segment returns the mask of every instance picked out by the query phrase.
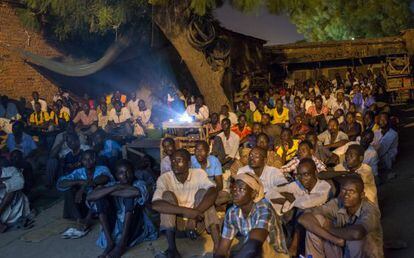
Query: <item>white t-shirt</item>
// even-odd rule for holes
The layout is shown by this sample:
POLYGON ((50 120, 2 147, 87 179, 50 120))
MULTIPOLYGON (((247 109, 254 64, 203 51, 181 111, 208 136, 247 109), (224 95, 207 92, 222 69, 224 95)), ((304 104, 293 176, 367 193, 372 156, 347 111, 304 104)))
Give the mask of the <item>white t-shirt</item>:
MULTIPOLYGON (((287 179, 284 176, 282 172, 278 169, 277 168, 265 165, 265 166, 262 173, 260 177, 260 179, 264 187, 264 191, 266 195, 271 189, 280 185, 288 183, 287 179)), ((237 174, 245 173, 249 173, 249 172, 254 174, 254 170, 248 165, 247 166, 241 167, 237 172, 237 174)))
POLYGON ((194 116, 197 121, 201 121, 202 122, 208 119, 209 117, 209 110, 207 106, 205 105, 204 105, 200 108, 198 113, 195 112, 195 104, 192 104, 187 107, 186 112, 189 116, 194 116))
POLYGON ((231 131, 228 139, 226 137, 224 133, 225 132, 218 134, 218 137, 220 137, 222 141, 226 156, 228 156, 234 159, 235 158, 239 158, 239 150, 238 152, 240 141, 240 137, 235 133, 231 131))
MULTIPOLYGON (((229 119, 231 123, 231 125, 234 125, 238 123, 238 119, 237 115, 233 112, 229 112, 228 120, 229 119)), ((224 118, 227 118, 223 115, 220 115, 220 124, 221 122, 224 118)))
POLYGON ((195 196, 198 190, 202 189, 206 190, 216 185, 210 181, 205 171, 201 169, 189 169, 189 174, 187 180, 183 183, 179 182, 176 177, 173 171, 171 171, 161 174, 157 181, 156 185, 156 189, 154 193, 152 201, 162 200, 162 196, 165 191, 169 191, 175 194, 179 206, 183 207, 192 208, 194 207, 195 200, 195 196))
MULTIPOLYGON (((323 145, 327 145, 331 144, 331 135, 329 131, 327 130, 324 131, 324 132, 318 135, 318 142, 319 140, 322 144, 323 145)), ((348 135, 341 131, 339 131, 336 137, 336 139, 332 142, 334 143, 338 142, 342 140, 348 140, 348 135)))
MULTIPOLYGON (((41 107, 41 111, 47 112, 48 111, 47 108, 47 103, 46 101, 42 99, 38 99, 39 104, 40 102, 41 107)), ((30 102, 32 106, 33 111, 35 108, 35 101, 33 100, 30 102)))
POLYGON ((118 115, 114 107, 111 111, 110 110, 108 117, 109 115, 108 121, 112 121, 117 124, 118 123, 122 123, 131 118, 131 115, 129 111, 126 107, 123 107, 118 115))
POLYGON ((128 101, 127 106, 127 107, 133 117, 139 110, 138 104, 139 100, 138 98, 134 101, 132 100, 128 101))

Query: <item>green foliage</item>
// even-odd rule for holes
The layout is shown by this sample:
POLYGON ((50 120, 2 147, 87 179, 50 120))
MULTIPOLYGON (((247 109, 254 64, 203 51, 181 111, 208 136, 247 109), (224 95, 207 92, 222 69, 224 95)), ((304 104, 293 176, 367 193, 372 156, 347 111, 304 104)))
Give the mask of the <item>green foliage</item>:
POLYGON ((338 40, 345 40, 353 38, 364 38, 379 37, 398 34, 401 30, 409 28, 413 23, 413 14, 410 9, 410 0, 384 0, 380 1, 372 0, 357 0, 353 1, 345 0, 303 0, 287 7, 284 11, 290 16, 291 20, 297 27, 298 32, 304 34, 305 38, 309 41, 338 40))
MULTIPOLYGON (((413 25, 413 14, 409 6, 412 0, 285 0, 228 0, 233 7, 245 12, 251 12, 264 5, 271 13, 288 15, 297 28, 298 32, 304 34, 306 40, 311 41, 334 40, 341 40, 354 38, 377 37, 397 34, 402 30, 408 28, 413 25)), ((89 34, 102 35, 125 29, 125 27, 145 25, 144 20, 150 18, 150 5, 169 6, 181 4, 187 5, 192 12, 198 15, 205 15, 224 1, 216 0, 81 0, 21 0, 28 6, 27 10, 17 9, 24 24, 31 28, 38 29, 46 24, 61 39, 66 39, 70 37, 89 34)))
POLYGON ((20 19, 24 27, 34 31, 39 31, 41 28, 41 26, 35 13, 34 13, 27 9, 21 8, 16 8, 16 12, 20 19))
MULTIPOLYGON (((140 22, 144 17, 143 13, 149 7, 145 0, 52 0, 23 0, 32 14, 39 18, 30 20, 25 24, 31 27, 36 27, 36 23, 40 24, 40 20, 47 26, 51 28, 54 33, 62 40, 71 37, 93 33, 91 34, 103 35, 117 30, 123 25, 135 25, 140 22)), ((29 15, 20 15, 22 19, 29 15)))

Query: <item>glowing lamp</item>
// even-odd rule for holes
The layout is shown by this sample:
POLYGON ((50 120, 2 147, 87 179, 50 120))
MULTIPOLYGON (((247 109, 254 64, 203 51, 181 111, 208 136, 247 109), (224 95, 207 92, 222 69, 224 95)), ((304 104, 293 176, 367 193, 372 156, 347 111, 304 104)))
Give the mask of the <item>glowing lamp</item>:
POLYGON ((193 118, 186 113, 182 114, 179 118, 179 121, 182 122, 190 123, 193 122, 193 118))

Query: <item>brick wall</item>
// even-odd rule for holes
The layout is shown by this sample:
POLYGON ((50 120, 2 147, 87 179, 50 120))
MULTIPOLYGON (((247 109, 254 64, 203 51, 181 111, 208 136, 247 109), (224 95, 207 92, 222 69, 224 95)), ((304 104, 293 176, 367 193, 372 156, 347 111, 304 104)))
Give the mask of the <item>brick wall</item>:
POLYGON ((50 102, 58 87, 21 59, 18 54, 9 49, 5 48, 3 44, 8 44, 12 46, 27 50, 40 55, 51 57, 55 57, 60 55, 58 51, 47 44, 40 34, 32 31, 26 30, 21 23, 13 8, 5 4, 0 3, 0 94, 5 94, 12 98, 17 98, 24 97, 30 101, 32 91, 38 91, 43 99, 44 98, 50 102))

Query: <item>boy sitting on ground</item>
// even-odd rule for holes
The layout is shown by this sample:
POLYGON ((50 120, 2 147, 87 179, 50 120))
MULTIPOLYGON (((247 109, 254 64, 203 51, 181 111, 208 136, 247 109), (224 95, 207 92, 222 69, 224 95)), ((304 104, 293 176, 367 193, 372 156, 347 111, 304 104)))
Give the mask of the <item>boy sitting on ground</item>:
POLYGON ((206 228, 210 230, 216 251, 220 240, 219 222, 214 205, 217 195, 217 190, 214 183, 209 180, 206 172, 200 169, 190 169, 191 159, 189 152, 183 149, 179 149, 173 154, 172 161, 172 171, 164 173, 158 178, 156 190, 153 197, 152 204, 153 209, 160 213, 161 224, 160 225, 160 230, 165 231, 168 243, 168 248, 165 253, 165 257, 181 257, 177 249, 175 239, 177 216, 187 218, 187 236, 194 240, 197 236, 196 230, 201 228, 195 222, 204 223, 206 228))
POLYGON ((132 163, 127 160, 119 160, 115 166, 115 174, 117 181, 112 185, 95 189, 87 195, 87 200, 96 202, 97 210, 99 214, 99 218, 102 229, 97 243, 99 247, 105 248, 104 253, 98 257, 121 257, 125 252, 129 248, 144 241, 155 240, 157 237, 157 232, 155 227, 144 210, 144 206, 148 200, 149 196, 145 182, 134 179, 134 169, 132 163), (113 197, 116 209, 110 205, 113 197))
POLYGON ((249 173, 238 174, 234 178, 235 182, 231 190, 234 204, 227 212, 224 221, 221 240, 219 246, 214 255, 215 258, 220 258, 229 257, 229 253, 233 257, 255 258, 256 257, 288 257, 286 245, 280 219, 276 215, 270 204, 264 197, 264 189, 260 180, 255 174, 249 173), (239 244, 235 247, 231 248, 232 242, 236 236, 240 238, 239 244))
POLYGON ((6 231, 8 227, 18 222, 20 218, 24 218, 30 214, 29 202, 26 196, 22 191, 24 187, 24 178, 21 172, 17 168, 13 167, 9 167, 5 158, 1 157, 0 160, 0 234, 6 231))
POLYGON ((286 185, 274 188, 267 194, 267 198, 271 200, 273 206, 277 214, 281 215, 285 214, 283 217, 287 225, 286 226, 288 234, 292 236, 291 243, 289 249, 290 254, 296 258, 301 239, 304 239, 302 232, 303 232, 302 228, 297 223, 297 217, 306 209, 312 208, 323 204, 327 201, 331 188, 330 184, 323 180, 318 180, 316 176, 317 171, 317 167, 314 161, 310 158, 303 158, 298 165, 296 176, 297 180, 286 185), (292 210, 292 214, 288 212, 292 210))
POLYGON ((317 258, 368 257, 373 257, 377 258, 384 257, 383 253, 382 232, 380 221, 380 212, 376 206, 364 198, 364 183, 358 175, 352 175, 344 178, 341 187, 340 196, 319 207, 314 208, 310 211, 303 214, 299 219, 299 223, 303 225, 307 231, 306 242, 306 254, 312 255, 312 257, 317 258))
MULTIPOLYGON (((88 150, 83 152, 81 161, 82 167, 73 171, 73 172, 67 175, 60 177, 57 182, 57 189, 64 193, 64 203, 63 218, 68 219, 74 219, 84 225, 84 229, 75 233, 80 237, 86 234, 86 230, 90 225, 90 221, 92 214, 91 206, 86 201, 86 195, 98 186, 102 186, 114 181, 113 177, 107 167, 103 166, 96 166, 96 153, 92 150, 88 150)), ((69 237, 73 237, 70 234, 69 237)))
POLYGON ((228 192, 223 191, 223 173, 221 164, 217 157, 213 156, 214 155, 209 155, 209 144, 205 141, 198 141, 195 146, 195 154, 191 158, 191 167, 204 170, 207 173, 209 180, 216 184, 216 186, 218 193, 217 199, 215 203, 217 205, 221 205, 226 203, 230 201, 230 197, 228 192))

